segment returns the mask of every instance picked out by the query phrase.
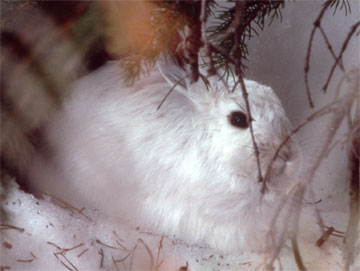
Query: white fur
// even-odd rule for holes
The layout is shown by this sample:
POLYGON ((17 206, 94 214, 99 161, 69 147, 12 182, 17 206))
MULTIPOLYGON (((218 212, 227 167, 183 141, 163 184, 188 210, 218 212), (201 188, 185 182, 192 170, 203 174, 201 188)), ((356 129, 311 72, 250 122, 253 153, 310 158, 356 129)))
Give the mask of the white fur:
MULTIPOLYGON (((75 83, 73 95, 65 103, 63 109, 52 118, 46 128, 47 150, 48 156, 38 156, 31 167, 30 182, 35 192, 46 191, 74 204, 98 209, 110 215, 129 219, 134 225, 163 234, 174 235, 192 244, 203 244, 223 251, 262 250, 264 245, 264 235, 280 192, 293 182, 300 162, 300 153, 294 138, 284 148, 282 158, 273 164, 282 167, 285 159, 285 168, 283 172, 270 180, 270 190, 261 201, 261 185, 257 180, 257 167, 249 129, 242 129, 229 125, 228 116, 233 111, 246 111, 240 87, 231 94, 218 78, 211 77, 208 91, 202 81, 190 85, 186 80, 181 80, 185 75, 184 71, 172 65, 158 65, 148 75, 129 87, 124 84, 122 72, 118 62, 114 62, 75 83), (176 80, 180 82, 159 109, 156 109, 176 80)), ((259 146, 262 168, 264 173, 277 147, 288 134, 291 128, 280 102, 271 88, 246 80, 256 139, 259 146)))

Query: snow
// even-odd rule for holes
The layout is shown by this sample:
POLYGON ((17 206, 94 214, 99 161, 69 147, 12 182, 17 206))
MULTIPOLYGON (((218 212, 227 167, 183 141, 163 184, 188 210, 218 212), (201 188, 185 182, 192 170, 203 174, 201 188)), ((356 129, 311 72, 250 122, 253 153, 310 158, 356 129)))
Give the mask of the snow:
MULTIPOLYGON (((56 205, 51 201, 51 197, 45 200, 40 200, 31 195, 21 191, 16 183, 12 180, 2 185, 2 193, 7 195, 2 200, 3 215, 1 225, 1 264, 2 270, 132 270, 187 270, 205 270, 263 270, 264 255, 251 253, 223 255, 209 249, 194 246, 190 247, 178 240, 168 237, 164 237, 132 228, 121 221, 103 216, 95 210, 83 210, 66 207, 59 200, 56 205)), ((315 242, 319 236, 315 226, 306 229, 306 225, 310 225, 306 219, 302 222, 303 228, 299 244, 305 264, 309 270, 342 270, 341 242, 339 238, 330 238, 321 248, 315 247, 315 242)), ((274 263, 277 271, 281 263, 283 270, 297 270, 290 244, 286 244, 280 256, 281 262, 274 263)), ((351 270, 360 270, 360 261, 351 270)), ((306 207, 303 211, 311 213, 306 207)), ((311 220, 311 215, 306 218, 311 220)))
MULTIPOLYGON (((104 216, 95 210, 67 207, 60 201, 49 196, 45 199, 37 199, 33 196, 24 192, 12 181, 1 183, 1 270, 122 270, 126 269, 143 270, 263 270, 264 255, 252 253, 222 255, 209 249, 194 246, 190 247, 178 240, 149 233, 131 227, 122 221, 104 216)), ((278 93, 293 123, 297 124, 312 112, 306 105, 303 69, 307 45, 313 23, 321 9, 321 1, 297 1, 286 3, 282 22, 276 21, 257 38, 250 40, 249 69, 247 73, 248 77, 272 86, 278 93)), ((323 163, 314 182, 315 199, 322 199, 319 205, 325 224, 345 232, 348 218, 348 201, 346 179, 347 160, 346 152, 338 146, 323 163)), ((299 245, 305 266, 310 270, 344 270, 342 254, 342 239, 332 236, 319 248, 314 243, 321 237, 311 205, 302 210, 299 245)), ((320 89, 333 61, 318 32, 314 41, 310 74, 310 83, 315 102, 316 108, 331 101, 336 83, 332 84, 328 94, 321 94, 320 89)), ((335 53, 339 51, 351 25, 359 18, 360 2, 351 0, 352 13, 345 18, 344 11, 337 11, 334 16, 330 10, 325 16, 323 26, 331 39, 335 53)), ((311 163, 311 157, 316 150, 323 134, 327 130, 328 119, 324 118, 306 127, 298 136, 304 151, 305 163, 311 163)), ((298 270, 295 262, 290 243, 287 243, 280 255, 280 262, 275 262, 275 270, 298 270)), ((359 67, 359 38, 356 37, 344 57, 345 67, 359 67)), ((351 270, 360 270, 360 259, 359 255, 351 270)), ((338 82, 341 74, 337 72, 334 82, 338 82)))

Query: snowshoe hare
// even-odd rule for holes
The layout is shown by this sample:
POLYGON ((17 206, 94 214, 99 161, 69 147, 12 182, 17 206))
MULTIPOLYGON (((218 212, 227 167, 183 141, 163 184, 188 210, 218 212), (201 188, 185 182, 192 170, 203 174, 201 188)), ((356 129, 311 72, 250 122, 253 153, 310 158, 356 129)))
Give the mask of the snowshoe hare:
MULTIPOLYGON (((151 72, 130 86, 124 83, 124 74, 118 62, 109 62, 106 66, 76 82, 71 96, 64 104, 62 109, 50 119, 44 130, 45 143, 30 168, 30 185, 36 195, 46 192, 57 196, 76 206, 100 210, 111 216, 124 218, 134 225, 161 234, 174 235, 190 244, 206 245, 223 252, 251 250, 260 251, 264 248, 264 237, 275 206, 281 194, 295 181, 301 159, 301 154, 295 138, 291 138, 283 147, 271 168, 267 194, 261 194, 262 183, 258 181, 257 164, 240 84, 233 92, 234 82, 228 82, 228 89, 217 76, 209 77, 209 86, 205 85, 203 80, 190 84, 186 78, 186 71, 169 62, 160 61, 151 72), (171 89, 171 93, 163 100, 171 89)), ((291 126, 282 106, 272 89, 252 81, 245 80, 250 102, 254 133, 260 154, 261 169, 264 174, 278 147, 291 130, 291 126)))

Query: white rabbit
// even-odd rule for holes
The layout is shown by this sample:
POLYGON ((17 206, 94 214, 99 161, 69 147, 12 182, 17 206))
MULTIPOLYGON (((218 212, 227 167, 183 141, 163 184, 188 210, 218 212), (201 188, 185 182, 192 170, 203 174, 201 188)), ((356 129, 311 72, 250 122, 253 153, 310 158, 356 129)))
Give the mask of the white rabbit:
MULTIPOLYGON (((162 234, 173 235, 191 244, 205 245, 225 252, 251 250, 261 251, 264 247, 264 234, 272 217, 271 212, 281 193, 294 181, 301 159, 300 151, 294 137, 284 146, 272 168, 268 192, 262 197, 261 191, 262 185, 257 178, 258 171, 250 132, 246 118, 246 109, 239 85, 235 91, 231 92, 234 82, 229 82, 229 89, 215 76, 209 78, 210 84, 208 90, 201 79, 197 83, 189 84, 185 78, 185 71, 173 64, 162 62, 153 68, 149 74, 129 87, 124 83, 123 74, 118 62, 111 62, 100 70, 83 78, 74 84, 74 91, 61 110, 49 122, 45 129, 46 145, 31 167, 30 185, 37 194, 46 191, 80 207, 96 208, 112 216, 126 218, 136 226, 162 234), (175 83, 173 91, 159 108, 161 102, 175 83)), ((245 80, 253 119, 253 129, 260 152, 260 162, 264 173, 278 146, 289 133, 291 126, 279 101, 272 89, 252 81, 245 80)))

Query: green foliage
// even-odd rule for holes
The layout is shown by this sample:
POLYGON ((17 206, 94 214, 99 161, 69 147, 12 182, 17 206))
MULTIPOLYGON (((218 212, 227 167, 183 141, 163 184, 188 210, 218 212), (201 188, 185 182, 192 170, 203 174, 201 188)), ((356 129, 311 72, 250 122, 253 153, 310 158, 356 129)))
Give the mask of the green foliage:
MULTIPOLYGON (((197 65, 193 58, 197 58, 197 53, 200 47, 203 45, 201 37, 201 1, 190 0, 186 1, 154 1, 156 7, 153 12, 151 19, 154 29, 154 34, 147 44, 145 44, 141 54, 138 52, 132 52, 124 59, 123 63, 128 73, 128 78, 130 82, 136 78, 142 73, 148 71, 152 66, 161 52, 166 54, 177 60, 180 65, 184 63, 190 63, 190 65, 197 65), (186 26, 190 29, 190 34, 187 38, 188 52, 185 52, 179 49, 179 45, 182 41, 179 33, 183 33, 186 26)), ((207 33, 209 40, 211 56, 214 61, 215 68, 223 68, 228 76, 231 71, 231 67, 234 63, 234 59, 240 59, 240 66, 241 74, 246 67, 244 63, 248 53, 246 42, 252 37, 257 35, 276 18, 281 18, 280 10, 284 5, 284 0, 262 0, 264 1, 252 0, 242 1, 243 5, 242 11, 239 17, 239 23, 235 26, 236 16, 235 7, 234 3, 228 2, 217 2, 209 0, 206 7, 206 15, 212 17, 212 26, 207 33), (240 35, 240 43, 236 44, 239 48, 235 48, 235 34, 240 35)))
MULTIPOLYGON (((285 0, 260 0, 222 1, 207 0, 206 15, 211 17, 211 27, 207 29, 208 45, 207 53, 215 69, 224 71, 223 77, 233 76, 233 66, 236 73, 242 74, 246 68, 248 49, 247 44, 248 40, 256 36, 276 19, 282 19, 281 10, 285 5, 285 0)), ((191 66, 195 82, 199 77, 194 66, 198 66, 197 58, 199 50, 204 45, 201 34, 201 20, 200 16, 202 1, 190 0, 185 1, 178 0, 174 1, 152 1, 156 6, 152 14, 151 21, 155 30, 154 34, 140 54, 133 51, 123 62, 128 73, 128 78, 132 81, 142 73, 148 71, 156 61, 160 53, 164 53, 177 60, 180 65, 187 63, 191 66), (183 43, 180 33, 185 33, 186 26, 189 30, 186 37, 186 48, 180 48, 183 43)), ((330 7, 334 7, 334 11, 344 9, 346 14, 351 11, 349 0, 326 0, 331 2, 330 7)))
POLYGON ((263 31, 265 26, 271 24, 275 18, 281 18, 281 8, 284 7, 284 0, 269 0, 265 1, 249 0, 243 2, 241 9, 240 17, 236 23, 236 9, 235 5, 231 7, 223 8, 216 17, 219 23, 209 30, 210 40, 215 47, 213 58, 217 69, 219 67, 224 68, 225 74, 229 75, 231 72, 230 65, 235 59, 239 59, 239 67, 241 75, 246 67, 243 60, 247 60, 248 49, 246 42, 253 37, 259 35, 259 30, 263 31), (235 35, 239 35, 240 41, 237 48, 235 40, 235 35), (267 18, 268 20, 266 25, 267 18))

